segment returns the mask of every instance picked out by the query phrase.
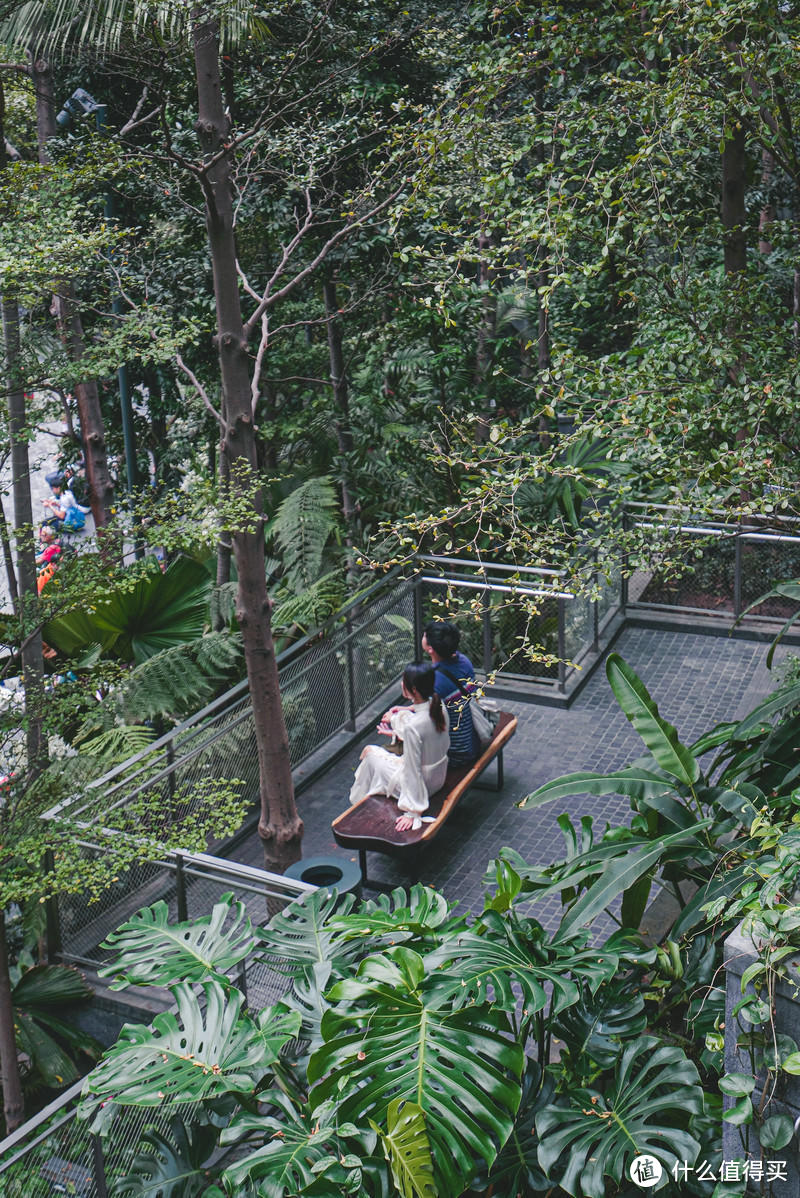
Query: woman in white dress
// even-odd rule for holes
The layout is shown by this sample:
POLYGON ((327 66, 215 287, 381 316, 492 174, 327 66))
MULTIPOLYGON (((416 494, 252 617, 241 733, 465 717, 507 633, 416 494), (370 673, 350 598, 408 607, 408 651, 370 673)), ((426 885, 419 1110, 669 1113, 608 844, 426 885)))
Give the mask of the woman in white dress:
POLYGON ((422 826, 421 816, 428 807, 429 797, 444 785, 448 764, 449 730, 448 713, 435 689, 435 673, 430 665, 411 664, 403 671, 402 694, 411 701, 411 706, 391 708, 384 716, 378 731, 394 735, 403 741, 403 753, 400 757, 378 746, 368 746, 363 750, 350 795, 351 806, 369 794, 386 794, 396 798, 400 814, 396 822, 397 831, 415 830, 422 826))

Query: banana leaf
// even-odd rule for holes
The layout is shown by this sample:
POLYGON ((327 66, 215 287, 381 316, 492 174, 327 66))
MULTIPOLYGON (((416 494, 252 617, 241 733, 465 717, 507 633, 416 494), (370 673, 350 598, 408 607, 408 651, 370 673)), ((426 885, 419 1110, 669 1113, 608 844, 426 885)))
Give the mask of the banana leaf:
MULTIPOLYGON (((800 580, 787 580, 781 582, 747 606, 735 622, 734 627, 752 610, 771 598, 787 598, 800 603, 800 580)), ((783 626, 771 643, 766 660, 767 669, 771 669, 775 651, 783 638, 792 625, 800 618, 800 611, 797 611, 786 620, 783 626)))
POLYGON ((641 737, 653 756, 659 768, 668 773, 684 786, 691 787, 700 777, 699 763, 688 748, 680 742, 675 728, 659 715, 657 705, 651 698, 645 686, 636 674, 618 654, 611 653, 606 664, 606 670, 610 685, 624 713, 641 737))
POLYGON ((592 772, 578 772, 565 775, 544 785, 517 803, 520 809, 532 808, 563 797, 582 794, 602 795, 617 794, 638 798, 670 794, 675 788, 674 780, 657 774, 653 770, 640 767, 630 767, 608 774, 600 774, 592 772))
MULTIPOLYGON (((583 894, 565 916, 553 939, 554 945, 569 939, 579 928, 588 923, 644 874, 658 864, 668 848, 687 838, 690 834, 686 831, 680 831, 668 836, 661 837, 654 843, 634 853, 629 853, 608 863, 601 877, 583 894)), ((707 819, 696 823, 694 831, 699 831, 709 827, 712 821, 707 819)))
POLYGON ((760 704, 752 711, 737 725, 733 735, 733 739, 744 739, 758 729, 760 725, 768 723, 774 715, 791 708, 800 705, 800 683, 780 688, 760 704))

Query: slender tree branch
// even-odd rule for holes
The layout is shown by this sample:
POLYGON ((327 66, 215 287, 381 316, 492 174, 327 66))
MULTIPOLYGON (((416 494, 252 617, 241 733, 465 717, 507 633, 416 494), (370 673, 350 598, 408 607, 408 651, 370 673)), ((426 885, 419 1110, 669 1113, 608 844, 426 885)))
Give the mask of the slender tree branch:
POLYGON ((395 200, 402 190, 402 183, 391 194, 361 217, 347 223, 328 239, 312 260, 280 289, 270 294, 270 288, 284 268, 291 249, 295 247, 306 227, 305 222, 283 253, 281 262, 270 280, 259 304, 244 326, 245 337, 249 339, 252 335, 256 322, 260 320, 262 313, 295 290, 308 276, 312 274, 339 242, 351 232, 372 220, 395 200))
POLYGON ((269 340, 269 315, 265 310, 261 318, 261 337, 255 361, 251 386, 251 408, 254 419, 260 392, 260 379, 263 363, 269 340))
POLYGON ((211 402, 205 389, 196 376, 183 360, 181 354, 177 351, 175 358, 177 364, 181 370, 185 373, 196 390, 204 405, 217 422, 224 433, 226 430, 226 423, 221 415, 211 402))
POLYGON ((140 127, 159 116, 162 110, 162 106, 160 105, 153 109, 146 115, 137 120, 131 119, 120 129, 119 134, 120 137, 128 134, 135 129, 140 127))

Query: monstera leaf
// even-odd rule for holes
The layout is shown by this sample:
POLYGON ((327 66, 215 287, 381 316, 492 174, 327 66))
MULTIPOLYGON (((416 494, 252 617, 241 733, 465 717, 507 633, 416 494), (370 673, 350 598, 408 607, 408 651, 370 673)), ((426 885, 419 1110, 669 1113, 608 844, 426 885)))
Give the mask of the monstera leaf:
POLYGON ((332 968, 331 962, 317 962, 303 974, 292 979, 291 990, 282 1000, 283 1004, 300 1015, 301 1023, 298 1036, 308 1044, 310 1052, 322 1043, 321 1023, 325 1012, 331 1007, 325 996, 325 991, 329 988, 332 968))
POLYGON ((111 1096, 121 1105, 154 1106, 205 1101, 230 1093, 250 1093, 277 1057, 282 1046, 296 1035, 300 1022, 299 1015, 285 1011, 280 1006, 262 1011, 256 1020, 240 1013, 244 999, 240 992, 212 980, 203 985, 203 1003, 186 982, 172 988, 178 1010, 157 1015, 151 1029, 138 1025, 127 1025, 100 1065, 88 1076, 87 1091, 97 1096, 111 1096))
POLYGON ((321 1023, 325 1043, 311 1056, 308 1071, 313 1109, 329 1101, 335 1103, 337 1118, 361 1126, 367 1118, 386 1130, 390 1106, 398 1099, 413 1102, 423 1110, 432 1150, 437 1193, 443 1198, 462 1194, 475 1170, 477 1157, 490 1165, 511 1131, 520 1096, 519 1078, 523 1062, 522 1050, 510 1039, 508 1016, 486 1003, 454 1011, 447 1001, 442 1002, 434 979, 426 980, 423 957, 403 945, 380 957, 371 957, 362 962, 357 977, 337 983, 327 997, 342 1005, 326 1013, 321 1023))
POLYGON ((433 978, 441 1001, 447 999, 461 1006, 473 1002, 486 1002, 491 996, 496 1006, 512 1012, 517 1005, 521 991, 526 1014, 530 1015, 542 1009, 552 998, 554 1011, 562 1010, 578 1000, 580 993, 579 987, 569 975, 573 970, 578 976, 589 975, 593 980, 593 988, 612 976, 617 966, 617 959, 613 953, 582 952, 573 945, 565 952, 552 952, 540 925, 528 920, 528 936, 525 926, 508 918, 504 920, 495 910, 485 912, 478 926, 485 934, 470 930, 445 943, 429 957, 429 967, 446 966, 446 974, 433 978))
POLYGON ((216 1129, 207 1125, 192 1125, 187 1128, 179 1117, 171 1120, 169 1134, 150 1129, 143 1133, 137 1153, 127 1167, 126 1176, 117 1180, 111 1190, 112 1198, 208 1198, 223 1198, 223 1191, 210 1183, 208 1171, 204 1166, 216 1147, 216 1129))
POLYGON ((331 917, 335 909, 339 914, 349 911, 355 903, 355 895, 349 894, 340 897, 322 888, 303 895, 271 918, 268 927, 257 929, 257 936, 264 949, 263 956, 272 968, 278 972, 293 975, 302 974, 318 962, 352 962, 364 953, 363 947, 348 941, 341 931, 332 926, 331 917))
POLYGON ((522 1085, 522 1096, 512 1132, 496 1159, 488 1176, 485 1188, 493 1194, 504 1195, 547 1194, 549 1188, 546 1179, 539 1166, 537 1154, 538 1143, 535 1130, 535 1116, 552 1101, 554 1089, 553 1078, 546 1072, 543 1077, 539 1063, 530 1058, 527 1063, 522 1085))
POLYGON ((549 1180, 555 1181, 574 1198, 605 1198, 607 1177, 619 1183, 625 1170, 635 1156, 645 1153, 654 1155, 668 1170, 678 1160, 693 1165, 701 1146, 685 1129, 688 1116, 703 1110, 703 1093, 697 1071, 679 1048, 659 1042, 655 1037, 644 1037, 625 1046, 612 1081, 601 1092, 588 1089, 574 1090, 569 1093, 569 1106, 551 1105, 536 1116, 536 1130, 539 1137, 538 1160, 549 1180))
POLYGON ((699 763, 691 751, 679 741, 676 729, 659 715, 657 706, 644 685, 636 674, 618 654, 612 652, 607 661, 606 670, 610 685, 621 708, 652 754, 658 766, 684 786, 691 787, 700 777, 699 763))
POLYGON ((119 990, 128 984, 167 986, 179 980, 186 982, 202 981, 209 976, 220 976, 229 971, 249 954, 255 941, 243 902, 234 902, 230 891, 213 906, 211 914, 182 923, 169 924, 167 903, 161 901, 139 911, 115 932, 109 935, 103 947, 114 950, 117 956, 114 962, 99 971, 101 976, 116 978, 110 988, 119 990))
POLYGON ((390 1104, 387 1113, 387 1129, 385 1133, 372 1122, 371 1126, 379 1135, 389 1162, 399 1198, 437 1198, 431 1152, 426 1130, 424 1111, 415 1103, 396 1100, 390 1104))
POLYGON ((343 932, 347 938, 359 938, 363 945, 368 937, 372 952, 381 942, 399 943, 414 938, 438 940, 465 926, 465 917, 452 917, 450 905, 441 893, 420 884, 414 884, 408 892, 398 887, 389 894, 382 894, 374 901, 362 901, 357 910, 345 915, 335 914, 327 924, 331 930, 343 932))
POLYGON ((562 1012, 551 1027, 554 1034, 565 1042, 566 1050, 578 1069, 583 1068, 587 1059, 604 1069, 612 1067, 620 1054, 622 1042, 639 1036, 644 1032, 647 1022, 643 999, 640 995, 621 992, 623 987, 603 987, 595 996, 584 992, 579 1002, 562 1012))
POLYGON ((240 1139, 255 1133, 261 1145, 256 1150, 239 1159, 225 1170, 224 1179, 232 1193, 241 1193, 248 1182, 261 1198, 287 1198, 304 1192, 311 1185, 325 1162, 336 1161, 339 1147, 337 1128, 324 1116, 313 1115, 305 1108, 298 1110, 285 1094, 275 1090, 268 1098, 280 1115, 263 1115, 243 1112, 236 1116, 220 1138, 223 1145, 238 1143, 240 1139))

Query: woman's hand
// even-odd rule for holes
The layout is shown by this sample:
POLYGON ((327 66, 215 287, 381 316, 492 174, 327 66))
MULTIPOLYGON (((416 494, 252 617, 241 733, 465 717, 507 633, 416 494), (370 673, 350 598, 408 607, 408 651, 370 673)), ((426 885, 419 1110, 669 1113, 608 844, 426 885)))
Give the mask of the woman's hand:
POLYGON ((395 826, 397 831, 407 831, 413 829, 414 821, 412 817, 405 815, 397 817, 395 826))

